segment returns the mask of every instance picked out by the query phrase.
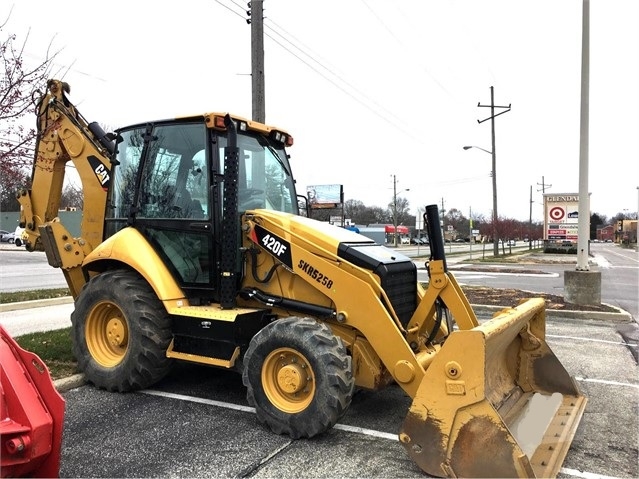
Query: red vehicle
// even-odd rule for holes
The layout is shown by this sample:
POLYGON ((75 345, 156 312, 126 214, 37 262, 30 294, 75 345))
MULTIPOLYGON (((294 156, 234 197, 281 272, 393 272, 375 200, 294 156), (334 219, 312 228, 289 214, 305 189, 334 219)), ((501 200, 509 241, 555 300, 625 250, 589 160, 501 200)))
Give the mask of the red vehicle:
POLYGON ((65 401, 56 390, 46 366, 38 356, 21 348, 2 326, 0 328, 0 477, 57 477, 59 473, 60 455, 65 407, 65 401))

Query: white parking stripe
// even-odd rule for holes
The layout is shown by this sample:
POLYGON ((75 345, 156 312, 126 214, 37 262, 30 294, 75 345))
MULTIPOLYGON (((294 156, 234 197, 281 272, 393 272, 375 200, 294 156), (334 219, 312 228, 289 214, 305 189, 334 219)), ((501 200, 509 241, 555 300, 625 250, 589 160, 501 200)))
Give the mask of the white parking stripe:
POLYGON ((634 389, 639 389, 639 384, 634 384, 622 382, 606 380, 590 378, 586 378, 574 376, 577 381, 588 382, 618 386, 636 388, 634 389))
POLYGON ((592 338, 577 337, 560 335, 546 334, 546 337, 560 338, 565 339, 571 339, 581 341, 587 341, 603 343, 631 347, 638 347, 634 344, 629 344, 624 342, 618 341, 614 341, 604 340, 592 338))
MULTIPOLYGON (((255 413, 255 408, 219 401, 201 398, 168 392, 147 389, 138 392, 145 394, 209 405, 235 410, 243 412, 255 413)), ((348 425, 336 424, 333 429, 342 430, 348 432, 365 435, 388 440, 399 441, 398 434, 390 433, 348 425)), ((561 468, 560 472, 569 475, 586 479, 620 479, 614 476, 606 476, 578 470, 566 468, 561 468)), ((590 380, 594 382, 599 382, 607 384, 612 383, 611 381, 590 380)), ((639 386, 622 383, 617 384, 637 387, 639 386)), ((579 380, 588 380, 581 378, 575 378, 579 380)))
POLYGON ((231 403, 202 398, 167 392, 147 389, 147 390, 138 391, 145 394, 192 402, 216 406, 224 408, 236 410, 244 412, 255 413, 255 408, 235 404, 231 403))
POLYGON ((374 437, 392 440, 398 440, 398 434, 394 434, 370 429, 353 426, 344 425, 340 424, 336 424, 333 428, 345 431, 374 437))
POLYGON ((577 477, 588 479, 619 479, 615 476, 609 476, 591 473, 590 472, 580 471, 575 469, 565 468, 561 468, 560 471, 562 473, 577 477))
MULTIPOLYGON (((559 273, 527 273, 491 271, 489 272, 485 271, 483 272, 487 277, 502 276, 532 277, 550 278, 554 278, 559 277, 559 273)), ((448 271, 453 274, 455 277, 460 276, 467 276, 475 274, 478 274, 478 272, 470 270, 456 269, 452 269, 448 271)))

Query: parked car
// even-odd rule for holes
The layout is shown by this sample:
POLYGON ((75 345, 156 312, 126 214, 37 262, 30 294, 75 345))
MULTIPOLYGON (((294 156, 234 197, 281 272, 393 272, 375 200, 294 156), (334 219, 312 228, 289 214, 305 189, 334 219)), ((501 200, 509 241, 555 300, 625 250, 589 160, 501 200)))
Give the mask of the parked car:
POLYGON ((13 232, 4 232, 0 237, 0 242, 13 244, 15 241, 15 233, 13 232))
POLYGON ((516 246, 516 241, 511 239, 507 241, 507 246, 516 246))
POLYGON ((24 228, 16 227, 16 229, 14 233, 14 242, 17 247, 18 247, 22 246, 27 238, 24 233, 25 229, 24 228))
POLYGON ((12 244, 16 243, 16 246, 21 246, 24 244, 24 240, 22 238, 22 234, 25 229, 18 226, 14 232, 8 232, 0 229, 0 242, 12 244))

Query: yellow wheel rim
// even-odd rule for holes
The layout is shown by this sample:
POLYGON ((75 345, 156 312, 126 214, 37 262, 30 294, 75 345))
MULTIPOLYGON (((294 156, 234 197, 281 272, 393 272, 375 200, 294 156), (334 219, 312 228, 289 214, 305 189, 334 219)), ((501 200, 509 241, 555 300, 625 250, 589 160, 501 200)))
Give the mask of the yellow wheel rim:
POLYGON ((127 351, 129 337, 127 322, 121 309, 115 304, 111 302, 101 302, 92 309, 86 320, 85 337, 89 352, 94 360, 102 366, 107 367, 113 367, 118 365, 123 359, 127 351))
POLYGON ((263 389, 270 402, 280 410, 286 413, 298 413, 307 408, 312 402, 315 392, 315 380, 311 366, 306 357, 294 349, 286 348, 279 348, 270 353, 265 360, 262 367, 261 378, 263 389))

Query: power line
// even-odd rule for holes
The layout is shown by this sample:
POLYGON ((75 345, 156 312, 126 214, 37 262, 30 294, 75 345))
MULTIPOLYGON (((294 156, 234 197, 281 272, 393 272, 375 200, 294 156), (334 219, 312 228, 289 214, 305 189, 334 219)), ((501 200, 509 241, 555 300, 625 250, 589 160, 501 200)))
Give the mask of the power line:
MULTIPOLYGON (((363 0, 361 2, 369 11, 389 34, 408 55, 412 57, 413 61, 420 56, 417 55, 412 55, 405 44, 387 25, 383 18, 374 11, 370 4, 363 0)), ((422 68, 425 74, 443 91, 448 95, 452 96, 451 94, 444 86, 429 70, 425 65, 419 63, 420 68, 422 68)), ((403 12, 395 2, 390 3, 406 18, 403 12)))
MULTIPOLYGON (((243 19, 245 19, 245 17, 232 9, 227 5, 226 5, 219 0, 213 0, 217 3, 228 10, 232 13, 238 16, 243 19)), ((240 5, 231 0, 231 3, 233 3, 237 6, 241 8, 243 11, 243 7, 240 5)))
MULTIPOLYGON (((382 106, 372 98, 361 92, 357 87, 345 80, 331 69, 322 63, 314 56, 306 52, 283 34, 278 32, 273 28, 267 24, 266 27, 276 35, 292 46, 302 54, 338 80, 336 81, 321 71, 281 42, 265 30, 264 35, 327 81, 378 117, 390 125, 419 143, 423 143, 418 131, 413 133, 405 128, 401 128, 395 123, 389 120, 389 115, 409 129, 412 125, 403 120, 391 111, 382 106), (349 91, 337 82, 341 82, 352 90, 349 91), (357 93, 358 97, 352 91, 353 91, 357 93), (387 114, 379 112, 381 110, 387 114), (370 105, 374 105, 377 109, 370 105)), ((228 6, 224 4, 219 0, 214 0, 219 4, 241 18, 246 19, 243 15, 238 13, 228 6)), ((288 35, 288 32, 269 18, 268 21, 279 28, 288 35)), ((236 7, 243 8, 236 1, 230 0, 236 7)), ((304 43, 296 39, 299 44, 304 43)))

